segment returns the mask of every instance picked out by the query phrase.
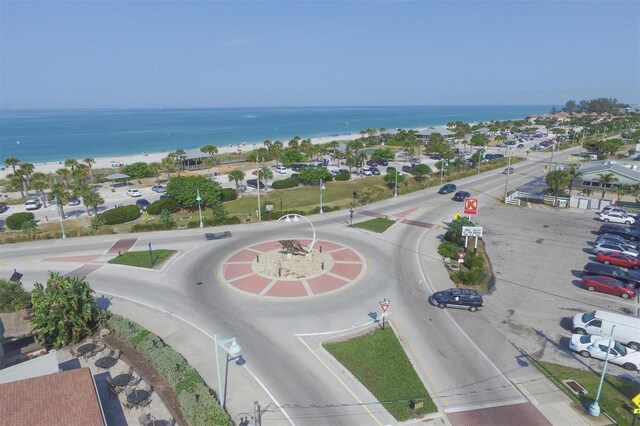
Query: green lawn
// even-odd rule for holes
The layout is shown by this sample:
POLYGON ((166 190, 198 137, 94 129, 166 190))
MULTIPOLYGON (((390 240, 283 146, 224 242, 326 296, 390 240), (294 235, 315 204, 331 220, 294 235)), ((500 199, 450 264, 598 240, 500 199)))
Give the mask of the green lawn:
POLYGON ((119 264, 138 267, 151 268, 161 264, 169 257, 177 251, 173 250, 155 249, 157 250, 153 250, 153 259, 151 258, 151 254, 148 250, 140 251, 126 252, 108 261, 111 264, 119 264))
POLYGON ((388 219, 379 218, 375 218, 367 221, 358 223, 353 225, 353 227, 365 229, 375 232, 382 233, 384 232, 395 223, 395 221, 388 219))
MULTIPOLYGON (((576 369, 552 363, 540 361, 533 362, 539 370, 548 377, 566 394, 574 400, 588 406, 595 398, 600 378, 599 374, 589 371, 576 369), (578 397, 567 388, 561 381, 572 378, 589 391, 587 395, 578 397)), ((604 382, 599 403, 600 408, 613 418, 621 426, 631 425, 632 419, 632 405, 631 399, 640 392, 640 386, 636 383, 613 376, 607 375, 604 382)))
POLYGON ((414 369, 391 327, 386 327, 385 330, 378 330, 366 335, 342 342, 325 344, 324 347, 358 379, 382 404, 396 420, 403 421, 437 411, 436 407, 414 369), (424 406, 415 413, 409 409, 411 400, 424 402, 424 406))

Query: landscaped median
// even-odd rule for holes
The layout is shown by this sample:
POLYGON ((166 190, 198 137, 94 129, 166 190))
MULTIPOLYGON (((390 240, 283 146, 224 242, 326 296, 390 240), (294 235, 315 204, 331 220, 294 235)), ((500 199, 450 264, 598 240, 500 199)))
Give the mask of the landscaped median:
POLYGON ((330 353, 354 375, 375 397, 396 420, 404 421, 438 411, 436 407, 406 354, 392 328, 388 325, 384 330, 379 329, 362 336, 340 342, 324 344, 325 349, 330 353))
MULTIPOLYGON (((122 344, 129 346, 143 357, 155 370, 170 387, 169 392, 175 394, 175 398, 169 397, 174 395, 163 395, 169 402, 177 400, 181 413, 188 424, 193 425, 232 425, 228 415, 216 399, 214 390, 210 389, 196 370, 190 366, 183 356, 164 343, 162 339, 134 322, 117 315, 112 315, 107 322, 107 326, 113 334, 109 339, 116 339, 122 344)), ((153 383, 157 390, 161 390, 163 386, 153 383)), ((116 341, 114 346, 119 346, 116 341)))
POLYGON ((107 262, 111 264, 117 264, 137 267, 152 268, 163 263, 165 260, 176 252, 175 250, 155 249, 157 250, 127 252, 120 254, 107 262))
POLYGON ((355 228, 367 229, 368 230, 379 233, 383 233, 396 222, 385 218, 376 218, 370 220, 358 223, 351 225, 355 228))

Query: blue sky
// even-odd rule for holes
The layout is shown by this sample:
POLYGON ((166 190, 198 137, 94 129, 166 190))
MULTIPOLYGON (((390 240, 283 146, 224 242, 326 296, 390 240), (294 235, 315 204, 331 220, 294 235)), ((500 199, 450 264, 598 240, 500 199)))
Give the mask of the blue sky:
POLYGON ((0 108, 193 107, 283 106, 563 104, 566 100, 613 96, 627 103, 640 103, 640 2, 531 1, 411 2, 386 1, 196 2, 27 2, 1 1, 0 14, 0 108))

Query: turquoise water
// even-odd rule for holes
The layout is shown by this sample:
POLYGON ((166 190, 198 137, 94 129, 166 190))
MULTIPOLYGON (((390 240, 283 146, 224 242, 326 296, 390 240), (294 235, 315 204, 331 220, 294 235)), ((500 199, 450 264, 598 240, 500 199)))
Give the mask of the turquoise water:
POLYGON ((288 140, 297 135, 307 138, 358 132, 368 128, 414 128, 445 124, 454 121, 471 122, 523 118, 529 115, 549 112, 552 106, 428 106, 406 107, 356 107, 254 108, 83 110, 0 110, 0 159, 15 157, 28 162, 56 161, 72 158, 100 157, 166 151, 182 148, 199 147, 209 144, 223 146, 242 143, 261 143, 265 140, 288 140))

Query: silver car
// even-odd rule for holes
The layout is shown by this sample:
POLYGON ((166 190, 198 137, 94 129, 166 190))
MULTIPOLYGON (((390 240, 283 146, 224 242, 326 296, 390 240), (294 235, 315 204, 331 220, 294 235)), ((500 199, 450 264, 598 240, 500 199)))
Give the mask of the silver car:
POLYGON ((638 249, 638 245, 631 242, 619 236, 605 233, 599 236, 596 240, 596 244, 602 243, 617 244, 629 249, 636 250, 638 249))
POLYGON ((610 243, 606 243, 596 243, 593 248, 593 253, 597 255, 599 252, 608 253, 621 253, 636 257, 640 254, 638 250, 626 247, 619 244, 610 243))

